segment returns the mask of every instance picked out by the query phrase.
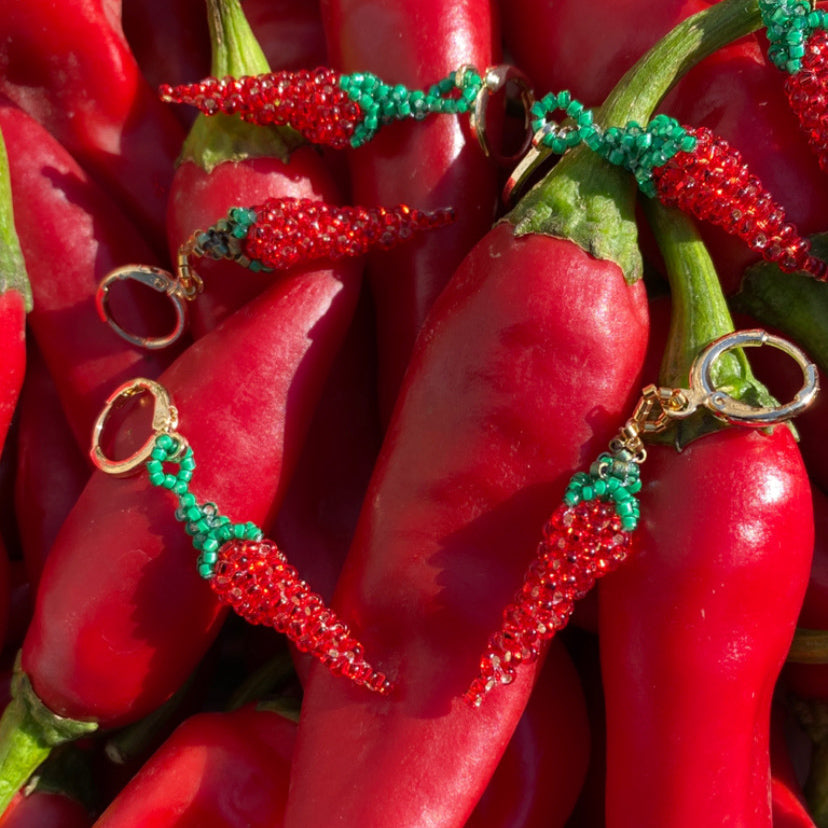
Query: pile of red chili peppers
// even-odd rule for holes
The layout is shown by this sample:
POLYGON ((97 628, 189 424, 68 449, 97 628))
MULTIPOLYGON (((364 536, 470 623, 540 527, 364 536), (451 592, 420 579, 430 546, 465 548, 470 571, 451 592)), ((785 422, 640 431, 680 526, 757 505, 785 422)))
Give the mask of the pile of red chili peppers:
POLYGON ((0 721, 0 827, 399 828, 828 828, 828 404, 818 391, 828 372, 828 4, 798 0, 502 0, 4 0, 0 23, 0 616, 3 712, 0 721))

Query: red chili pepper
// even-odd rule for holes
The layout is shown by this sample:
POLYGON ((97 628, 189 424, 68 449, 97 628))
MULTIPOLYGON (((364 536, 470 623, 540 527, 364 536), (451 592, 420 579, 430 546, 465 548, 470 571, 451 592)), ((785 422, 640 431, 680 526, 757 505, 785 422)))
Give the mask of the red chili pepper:
POLYGON ((574 671, 571 659, 559 657, 558 650, 565 646, 561 641, 554 641, 539 675, 537 683, 502 757, 485 791, 466 824, 466 828, 553 828, 563 826, 577 798, 585 777, 590 753, 590 726, 583 694, 576 675, 562 681, 560 671, 574 671), (565 717, 557 716, 559 710, 568 712, 565 717))
POLYGON ((325 37, 321 16, 319 0, 244 0, 243 9, 256 38, 260 44, 270 67, 275 70, 296 69, 325 65, 328 61, 325 37))
POLYGON ((709 5, 701 0, 666 0, 657 4, 641 1, 579 3, 575 0, 557 0, 554 4, 542 0, 503 0, 498 3, 505 47, 518 65, 531 79, 536 90, 566 89, 589 106, 598 106, 640 57, 677 24, 709 5))
POLYGON ((7 809, 0 818, 0 828, 90 828, 95 821, 84 805, 77 800, 65 794, 43 790, 36 790, 30 793, 17 793, 7 809))
POLYGON ((32 306, 31 288, 15 225, 14 198, 10 183, 6 144, 0 133, 0 352, 3 356, 0 365, 0 450, 4 444, 16 408, 26 369, 26 315, 32 306))
MULTIPOLYGON (((509 222, 501 222, 475 247, 437 300, 421 333, 377 463, 358 528, 334 598, 334 607, 359 618, 365 648, 398 685, 387 700, 335 685, 321 670, 312 671, 306 687, 286 819, 286 825, 325 824, 335 817, 344 823, 383 822, 391 811, 396 825, 463 825, 526 703, 537 665, 518 671, 511 685, 474 710, 460 699, 476 671, 474 650, 482 650, 537 543, 543 523, 573 469, 605 442, 627 408, 643 360, 646 308, 640 282, 627 286, 622 276, 633 272, 636 252, 622 247, 635 233, 622 219, 632 216, 629 187, 593 155, 580 152, 559 163, 544 184, 528 193, 509 222), (621 213, 600 213, 590 201, 572 210, 569 194, 584 191, 584 181, 594 181, 602 205, 616 205, 621 213), (615 244, 598 259, 582 250, 599 226, 615 244), (326 779, 325 796, 319 796, 318 778, 326 779), (360 784, 370 768, 371 789, 360 784), (557 238, 545 234, 556 221, 557 238)), ((606 107, 610 118, 633 100, 644 109, 657 100, 672 69, 659 50, 644 73, 606 107)), ((728 2, 705 12, 706 30, 718 31, 734 8, 728 2)))
POLYGON ((47 556, 61 526, 90 477, 91 470, 87 457, 80 451, 68 422, 63 414, 55 385, 35 344, 29 343, 26 376, 20 396, 14 499, 15 512, 27 577, 34 593, 47 556))
POLYGON ((163 219, 175 160, 182 140, 182 129, 171 112, 165 112, 142 77, 114 14, 120 5, 99 0, 67 0, 57 5, 47 0, 8 0, 4 5, 0 41, 0 92, 45 126, 92 175, 116 196, 126 210, 160 244, 164 238, 163 219))
MULTIPOLYGON (((198 118, 188 136, 174 178, 168 212, 168 244, 174 259, 177 250, 188 244, 193 234, 210 227, 233 207, 261 204, 270 197, 307 198, 334 204, 342 200, 334 178, 317 152, 305 146, 298 134, 288 129, 260 130, 235 118, 210 118, 198 118)), ((260 277, 251 279, 239 278, 237 267, 233 263, 205 261, 198 266, 206 288, 193 305, 191 313, 191 330, 196 337, 211 330, 226 316, 262 291, 273 280, 260 277)), ((213 45, 213 70, 221 74, 266 71, 267 65, 237 0, 211 0, 208 9, 213 45)))
MULTIPOLYGON (((734 426, 713 433, 695 432, 688 420, 673 438, 681 451, 668 444, 650 446, 642 493, 642 528, 639 554, 600 585, 600 634, 607 721, 606 825, 685 826, 704 824, 771 825, 769 743, 771 697, 792 636, 807 577, 813 540, 813 524, 807 475, 789 429, 778 425, 771 434, 734 426)), ((668 266, 674 305, 673 327, 666 356, 663 383, 672 388, 686 369, 686 354, 732 326, 716 276, 699 238, 680 214, 652 213, 668 266)), ((738 364, 720 366, 717 386, 762 392, 738 364)))
POLYGON ((276 712, 250 705, 232 712, 197 714, 181 724, 110 804, 96 822, 96 828, 114 828, 140 825, 149 828, 186 828, 270 828, 281 824, 288 791, 289 771, 296 730, 295 723, 276 712))
MULTIPOLYGON (((202 77, 210 71, 210 41, 204 0, 121 0, 121 18, 124 34, 142 74, 153 90, 162 82, 186 83, 202 77)), ((195 116, 183 109, 174 113, 189 129, 195 116)))
MULTIPOLYGON (((499 171, 495 162, 485 156, 470 132, 468 118, 448 115, 414 123, 404 122, 384 127, 366 147, 347 154, 355 202, 376 205, 404 202, 426 209, 455 208, 456 222, 431 238, 424 236, 402 250, 368 255, 366 272, 376 307, 379 366, 379 392, 381 421, 386 424, 396 400, 417 335, 430 308, 470 248, 489 230, 498 206, 499 171)), ((468 0, 458 5, 436 0, 411 4, 360 0, 323 0, 321 7, 331 67, 346 73, 375 73, 389 84, 425 89, 467 64, 482 72, 500 60, 500 34, 497 14, 490 0, 468 0)), ((459 82, 470 81, 474 73, 464 73, 459 82)))
MULTIPOLYGON (((108 270, 136 259, 154 264, 155 259, 136 228, 122 214, 117 204, 93 183, 66 151, 35 121, 13 105, 0 103, 0 125, 6 141, 16 214, 17 228, 32 287, 34 306, 28 317, 29 326, 57 385, 63 408, 79 445, 86 449, 95 417, 112 387, 132 375, 157 376, 174 355, 149 353, 123 342, 99 320, 94 299, 98 284, 108 270)), ((121 318, 134 329, 151 331, 158 320, 154 302, 151 311, 137 303, 118 310, 121 318)))
MULTIPOLYGON (((38 697, 51 711, 69 719, 70 739, 79 719, 109 727, 128 723, 157 707, 181 685, 216 634, 224 614, 208 586, 199 579, 188 537, 170 513, 170 504, 143 476, 126 481, 95 473, 62 528, 43 571, 33 620, 22 648, 22 666, 38 697), (106 555, 90 554, 90 550, 104 548, 106 555)), ((296 462, 309 421, 331 363, 349 323, 359 289, 359 278, 343 269, 286 275, 252 305, 185 351, 160 378, 173 397, 189 441, 199 458, 195 493, 214 499, 229 516, 263 525, 271 522, 296 462)), ((118 433, 134 445, 143 443, 147 426, 130 420, 118 433)), ((10 758, 0 773, 14 792, 26 770, 10 782, 10 758)), ((7 709, 7 719, 27 714, 18 701, 7 709)), ((44 755, 35 751, 27 760, 29 769, 44 755)))

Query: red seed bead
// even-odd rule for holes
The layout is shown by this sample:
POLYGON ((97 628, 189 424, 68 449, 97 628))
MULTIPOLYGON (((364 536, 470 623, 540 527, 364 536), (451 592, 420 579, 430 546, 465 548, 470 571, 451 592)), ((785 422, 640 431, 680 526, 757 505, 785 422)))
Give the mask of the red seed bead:
POLYGON ((269 626, 286 635, 300 651, 311 654, 336 674, 345 676, 357 684, 379 693, 388 693, 392 686, 384 674, 373 669, 363 656, 363 647, 351 633, 349 628, 299 576, 275 544, 268 540, 257 541, 233 540, 221 546, 213 577, 208 581, 217 597, 250 623, 269 626))
POLYGON ((434 229, 453 221, 453 210, 421 211, 401 204, 393 208, 336 206, 301 198, 273 198, 261 205, 242 245, 243 254, 271 269, 284 269, 319 260, 334 260, 347 256, 358 256, 372 249, 389 249, 415 232, 434 229))
POLYGON ((207 78, 199 82, 174 86, 166 85, 159 86, 159 95, 163 101, 193 105, 206 115, 223 114, 236 114, 244 120, 259 125, 276 125, 292 127, 310 142, 339 149, 350 146, 350 139, 363 117, 361 109, 339 85, 339 74, 329 68, 321 67, 314 70, 282 71, 238 78, 207 78))
POLYGON ((668 206, 676 207, 700 220, 707 221, 744 240, 767 261, 774 262, 782 271, 803 271, 823 282, 828 278, 828 264, 810 254, 810 245, 786 219, 784 210, 765 189, 757 177, 751 173, 741 154, 726 141, 705 128, 685 128, 698 139, 695 148, 690 152, 681 151, 663 164, 653 169, 653 178, 659 199, 668 206))
POLYGON ((810 145, 817 155, 821 169, 828 173, 828 32, 822 29, 816 29, 805 42, 805 53, 801 61, 801 67, 799 71, 788 76, 785 85, 785 91, 790 107, 798 119, 810 145))
POLYGON ((471 705, 478 707, 488 693, 500 684, 512 683, 518 664, 534 662, 540 656, 543 644, 568 622, 576 599, 583 596, 599 578, 617 568, 633 552, 633 535, 623 530, 613 503, 591 499, 572 506, 562 503, 548 521, 535 557, 529 566, 521 588, 503 612, 501 628, 491 636, 479 664, 479 673, 463 696, 471 705))

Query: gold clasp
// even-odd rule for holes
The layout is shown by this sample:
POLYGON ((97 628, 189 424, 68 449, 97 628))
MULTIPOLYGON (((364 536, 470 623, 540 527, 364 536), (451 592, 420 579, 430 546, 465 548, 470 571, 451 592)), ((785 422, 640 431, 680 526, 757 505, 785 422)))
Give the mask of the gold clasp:
POLYGON ((203 282, 190 264, 190 256, 197 251, 195 241, 196 233, 186 243, 179 248, 176 265, 176 274, 149 265, 127 265, 113 270, 107 274, 98 286, 95 299, 99 316, 122 338, 135 345, 152 350, 163 349, 177 341, 186 329, 187 319, 187 306, 203 289, 203 282), (137 281, 168 297, 175 311, 175 322, 172 331, 165 335, 154 337, 142 336, 126 330, 115 320, 110 307, 110 289, 116 282, 128 280, 137 281))
POLYGON ((123 384, 110 395, 96 421, 93 429, 90 456, 93 463, 97 468, 109 474, 120 477, 127 476, 133 473, 151 457, 157 435, 164 433, 174 435, 184 449, 186 442, 174 432, 178 425, 178 412, 165 388, 157 382, 144 378, 137 378, 123 384), (124 406, 133 398, 149 392, 153 399, 152 434, 136 452, 121 461, 107 457, 100 443, 103 431, 113 411, 124 406))
POLYGON ((802 350, 787 340, 770 334, 760 329, 749 329, 728 334, 714 341, 700 353, 691 366, 689 389, 670 389, 649 385, 645 387, 632 415, 609 445, 613 452, 625 451, 633 462, 642 463, 646 458, 646 450, 640 435, 658 433, 665 430, 673 419, 684 419, 703 406, 726 423, 759 428, 784 422, 800 414, 812 404, 819 390, 817 369, 802 350), (724 352, 737 348, 763 346, 775 347, 790 355, 802 369, 804 383, 791 402, 774 406, 753 406, 735 399, 714 386, 712 376, 713 365, 724 352))
POLYGON ((534 102, 534 94, 528 77, 515 67, 505 64, 487 68, 483 74, 483 83, 476 97, 470 116, 470 128, 477 139, 485 155, 492 158, 496 163, 505 168, 513 165, 525 154, 531 143, 531 108, 534 102), (525 138, 520 147, 514 154, 506 156, 492 148, 487 131, 487 110, 493 96, 511 84, 517 88, 519 100, 523 106, 525 138))

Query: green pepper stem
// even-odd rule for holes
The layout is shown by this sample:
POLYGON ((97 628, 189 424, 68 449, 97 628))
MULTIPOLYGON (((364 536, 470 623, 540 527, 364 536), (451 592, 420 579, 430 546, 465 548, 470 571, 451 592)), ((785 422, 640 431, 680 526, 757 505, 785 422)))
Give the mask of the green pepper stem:
POLYGON ((57 715, 47 708, 35 693, 27 676, 20 668, 18 655, 12 682, 12 698, 6 707, 0 720, 0 814, 4 811, 17 791, 21 789, 55 747, 95 731, 98 726, 95 722, 74 720, 57 715))
MULTIPOLYGON (((274 157, 287 162, 292 151, 303 143, 301 136, 289 127, 260 126, 246 122, 235 116, 219 115, 208 117, 202 114, 196 118, 184 144, 179 162, 188 161, 195 163, 209 173, 219 164, 229 161, 236 162, 255 157, 274 157)), ((251 29, 238 0, 208 0, 208 21, 212 45, 211 72, 217 78, 264 74, 270 71, 267 60, 251 29)))
POLYGON ((9 290, 15 290, 22 294, 26 311, 32 310, 32 293, 24 260, 14 222, 14 209, 7 152, 4 140, 0 132, 0 295, 9 290))
MULTIPOLYGON (((636 186, 631 175, 612 166, 583 146, 566 154, 538 185, 523 197, 506 219, 515 225, 517 234, 538 233, 571 239, 596 257, 617 262, 630 284, 643 275, 643 265, 638 247, 634 210, 636 186)), ((760 28, 762 23, 757 0, 724 0, 681 22, 644 55, 624 76, 607 98, 597 115, 596 122, 604 126, 623 125, 630 121, 646 124, 663 97, 677 80, 694 65, 721 47, 760 28)))
MULTIPOLYGON (((653 200, 648 200, 646 207, 647 216, 663 256, 671 291, 672 313, 668 340, 662 360, 659 381, 665 387, 686 387, 692 363, 700 352, 713 341, 733 331, 734 325, 713 262, 693 220, 679 210, 668 208, 653 200)), ((737 349, 723 353, 711 368, 713 385, 735 399, 757 405, 773 405, 774 401, 764 386, 754 378, 744 351, 737 349)), ((680 449, 703 434, 725 427, 721 421, 702 411, 699 415, 678 421, 673 429, 663 435, 663 439, 674 443, 680 449)))

